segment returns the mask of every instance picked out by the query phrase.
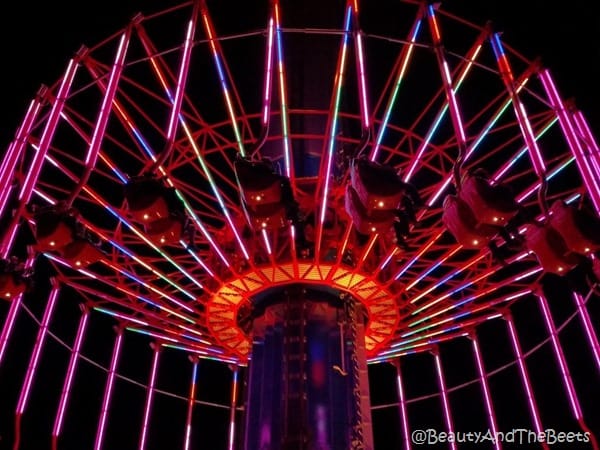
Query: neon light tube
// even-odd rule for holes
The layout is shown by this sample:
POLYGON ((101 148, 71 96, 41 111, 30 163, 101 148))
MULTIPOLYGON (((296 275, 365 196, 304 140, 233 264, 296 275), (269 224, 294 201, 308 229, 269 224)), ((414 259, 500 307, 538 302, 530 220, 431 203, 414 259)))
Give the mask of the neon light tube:
MULTIPOLYGON (((183 204, 185 209, 198 229, 208 241, 211 246, 227 267, 230 267, 230 263, 225 257, 223 253, 203 224, 197 216, 195 212, 189 203, 181 193, 174 185, 169 177, 163 167, 159 165, 158 169, 165 178, 168 185, 174 188, 177 196, 183 204)), ((135 124, 118 101, 114 98, 113 104, 121 121, 133 134, 148 156, 156 163, 157 160, 150 146, 137 128, 135 124)), ((127 179, 111 161, 104 155, 100 154, 101 159, 123 183, 127 183, 127 179)), ((75 123, 67 119, 72 126, 87 140, 84 134, 75 123)), ((94 77, 99 78, 98 72, 88 65, 87 68, 94 77)), ((173 102, 173 98, 167 88, 167 94, 171 102, 173 102)), ((98 83, 103 89, 107 89, 99 79, 98 83)), ((190 253, 194 253, 189 250, 190 253)))
MULTIPOLYGON (((439 352, 435 351, 434 355, 440 393, 444 414, 447 432, 454 435, 454 427, 450 409, 448 395, 447 391, 440 357, 439 352)), ((456 450, 456 443, 453 441, 450 442, 450 447, 452 450, 456 450)))
MULTIPOLYGON (((171 257, 166 254, 150 241, 136 228, 125 219, 110 205, 87 186, 83 186, 83 190, 100 204, 107 211, 125 225, 155 250, 166 260, 172 264, 185 275, 195 284, 202 289, 203 285, 194 277, 176 263, 171 257)), ((92 225, 81 219, 80 222, 88 228, 92 229, 100 237, 108 242, 113 246, 126 254, 147 269, 190 298, 195 300, 195 296, 173 281, 168 277, 150 266, 132 253, 108 237, 101 231, 97 229, 92 225)), ((67 169, 56 162, 51 157, 47 156, 48 160, 57 165, 64 174, 74 180, 73 174, 67 169)), ((68 263, 63 264, 70 266, 68 263)))
POLYGON ((235 446, 235 420, 236 406, 238 386, 238 375, 239 369, 236 365, 233 369, 232 394, 231 395, 230 418, 229 428, 228 445, 228 450, 234 450, 235 446))
MULTIPOLYGON (((183 116, 180 113, 179 118, 183 130, 206 177, 226 219, 246 260, 251 262, 248 253, 237 229, 236 228, 226 207, 220 192, 217 188, 211 173, 202 155, 194 137, 183 116)), ((140 33, 140 37, 143 45, 149 57, 152 66, 165 92, 170 99, 172 98, 169 88, 164 75, 158 66, 150 45, 144 33, 140 33)), ((224 261, 227 267, 231 267, 230 263, 225 259, 221 251, 217 249, 217 252, 224 261)), ((202 227, 203 232, 209 241, 212 241, 208 232, 202 227)), ((185 208, 190 212, 191 208, 185 208)), ((182 198, 180 194, 177 197, 182 198)))
POLYGON ((577 291, 572 293, 586 335, 588 339, 595 362, 598 369, 600 372, 600 344, 590 316, 585 306, 586 301, 577 291))
MULTIPOLYGON (((494 437, 498 436, 498 431, 497 422, 492 401, 486 373, 478 341, 475 333, 473 332, 470 336, 472 343, 481 385, 484 396, 489 425, 494 437)), ((501 441, 498 439, 494 439, 493 443, 495 449, 499 450, 502 448, 501 441)))
POLYGON ((461 153, 464 157, 466 150, 466 136, 460 111, 452 83, 449 67, 443 52, 441 38, 441 34, 435 13, 435 6, 431 3, 427 9, 429 22, 433 37, 434 48, 441 73, 444 88, 456 137, 458 146, 461 153))
POLYGON ((357 0, 352 1, 353 17, 353 24, 355 45, 355 49, 357 68, 357 76, 359 83, 359 90, 362 124, 364 129, 368 129, 370 126, 370 117, 368 105, 368 99, 365 69, 365 57, 363 48, 362 33, 359 24, 359 17, 357 0))
POLYGON ((1 254, 4 259, 8 254, 16 233, 24 207, 29 201, 33 192, 33 189, 42 167, 43 162, 57 127, 61 112, 65 103, 78 66, 78 61, 75 59, 71 59, 61 81, 56 100, 53 105, 41 136, 38 150, 34 156, 19 195, 20 204, 18 210, 8 228, 2 241, 1 254))
MULTIPOLYGON (((599 147, 595 137, 592 133, 586 120, 582 112, 580 111, 576 111, 572 113, 575 123, 584 139, 583 140, 590 150, 586 153, 591 161, 591 164, 595 171, 597 177, 600 178, 600 147, 599 147)), ((597 211, 599 215, 600 211, 597 211)))
POLYGON ((514 79, 508 58, 504 50, 499 33, 494 33, 491 38, 492 47, 496 57, 502 79, 512 99, 513 108, 519 124, 523 137, 528 148, 532 163, 538 177, 543 179, 546 169, 544 161, 536 140, 524 106, 519 97, 514 85, 514 79))
POLYGON ((66 375, 63 386, 52 433, 53 438, 57 438, 61 434, 63 422, 66 410, 70 397, 72 385, 79 358, 81 347, 87 327, 89 316, 89 310, 85 309, 82 314, 79 323, 74 344, 71 353, 66 375))
POLYGON ((120 313, 100 307, 93 307, 94 310, 111 316, 123 320, 123 321, 135 323, 139 325, 146 326, 150 325, 146 322, 128 315, 120 313))
POLYGON ((153 348, 154 350, 150 377, 147 389, 147 393, 141 434, 139 446, 139 450, 145 450, 147 435, 149 427, 149 422, 155 389, 155 383, 159 360, 160 351, 161 347, 153 343, 153 348))
POLYGON ((72 205, 83 186, 87 183, 96 163, 100 149, 101 144, 105 134, 111 111, 111 106, 115 97, 118 85, 123 69, 126 54, 131 34, 131 27, 127 27, 126 31, 121 37, 118 47, 114 63, 111 69, 107 86, 95 124, 88 150, 84 164, 85 166, 84 173, 79 180, 76 187, 69 196, 68 204, 72 205))
POLYGON ((40 357, 46 337, 49 325, 60 289, 55 286, 51 290, 34 346, 31 356, 18 402, 16 410, 17 415, 22 415, 25 410, 27 402, 33 382, 33 380, 36 374, 40 357))
MULTIPOLYGON (((507 302, 531 293, 531 289, 525 289, 516 293, 493 300, 479 307, 452 315, 440 320, 402 334, 401 337, 405 338, 425 330, 439 326, 445 323, 451 322, 463 317, 470 315, 501 303, 507 302)), ((513 280, 508 280, 500 286, 493 286, 488 288, 484 291, 479 291, 475 294, 460 301, 426 316, 422 318, 409 323, 407 327, 411 328, 417 325, 449 311, 453 310, 472 302, 481 297, 495 291, 499 288, 513 283, 513 280)))
POLYGON ((380 125, 375 142, 370 155, 370 160, 374 162, 377 158, 381 143, 385 132, 401 85, 407 68, 413 53, 415 43, 421 27, 423 12, 421 7, 409 33, 408 44, 403 47, 399 61, 398 70, 394 84, 392 94, 389 99, 384 114, 383 119, 380 125))
POLYGON ((596 211, 600 211, 600 184, 593 167, 589 164, 584 151, 578 139, 572 122, 570 117, 566 112, 564 103, 560 97, 555 84, 548 70, 547 69, 540 72, 539 77, 546 92, 549 100, 557 115, 563 134, 565 137, 572 153, 575 157, 581 175, 589 193, 596 211))
MULTIPOLYGON (((12 333, 16 318, 20 308, 23 298, 23 294, 21 294, 12 300, 9 310, 5 319, 2 330, 0 334, 0 365, 1 365, 10 337, 12 333)), ((30 255, 26 260, 24 265, 27 270, 32 267, 35 261, 35 257, 30 250, 30 255)))
POLYGON ((573 416, 578 420, 582 419, 583 415, 575 390, 569 370, 559 341, 558 334, 553 321, 547 301, 544 295, 538 292, 538 297, 540 306, 552 344, 557 362, 559 366, 565 389, 566 389, 573 416))
POLYGON ((77 70, 79 56, 75 59, 71 59, 64 74, 54 103, 51 110, 39 143, 39 149, 34 158, 20 192, 19 198, 23 203, 27 203, 31 196, 33 186, 37 180, 45 156, 52 140, 57 127, 61 112, 64 106, 77 70))
POLYGON ((102 404, 94 446, 94 450, 100 450, 102 446, 112 393, 115 378, 116 374, 116 370, 120 354, 123 335, 123 329, 118 329, 115 341, 107 380, 102 404))
POLYGON ((17 315, 23 299, 23 294, 19 294, 17 297, 12 300, 8 313, 5 319, 0 337, 0 366, 5 352, 11 335, 13 330, 17 315))
POLYGON ((538 410, 537 403, 535 399, 524 357, 521 348, 514 322, 510 315, 506 315, 505 318, 511 341, 517 361, 522 382, 526 395, 530 413, 535 430, 538 434, 544 431, 538 410))
POLYGON ((241 156, 246 156, 246 155, 235 113, 232 102, 229 87, 223 70, 220 52, 221 48, 217 45, 215 36, 204 4, 202 12, 203 23, 209 40, 210 48, 212 52, 219 79, 222 89, 230 120, 236 139, 241 156))
MULTIPOLYGON (((172 309, 157 303, 143 296, 116 283, 109 281, 106 277, 102 277, 102 282, 124 293, 127 297, 134 298, 151 305, 177 317, 181 318, 183 320, 190 323, 196 323, 195 319, 186 316, 172 309)), ((98 279, 96 275, 83 269, 78 269, 74 268, 68 263, 61 258, 49 253, 44 253, 44 256, 49 259, 65 266, 73 269, 93 279, 98 279)), ((78 284, 78 289, 84 290, 88 288, 78 284)), ((90 292, 98 295, 95 291, 90 292)), ((103 296, 99 295, 102 299, 103 296)))
POLYGON ((195 32, 197 17, 197 8, 198 2, 195 2, 191 20, 188 23, 186 35, 183 48, 175 90, 175 94, 172 103, 172 107, 169 118, 166 139, 167 137, 167 145, 162 157, 158 161, 161 165, 173 149, 179 116, 180 116, 186 82, 189 71, 192 43, 195 32))
POLYGON ((400 358, 398 358, 394 361, 394 365, 396 369, 396 375, 397 389, 399 401, 401 422, 404 435, 403 441, 405 450, 411 450, 412 441, 410 437, 410 433, 408 416, 407 407, 404 390, 401 372, 400 362, 400 358))
POLYGON ((195 401, 196 383, 197 379, 198 359, 194 357, 193 364, 192 375, 189 394, 188 399, 188 404, 186 420, 185 436, 184 447, 185 450, 190 450, 191 434, 191 425, 194 405, 195 401))
POLYGON ((263 105, 263 111, 262 120, 263 126, 268 123, 269 113, 271 101, 272 81, 273 57, 273 46, 274 24, 272 16, 269 21, 268 29, 267 48, 264 88, 263 105))
POLYGON ((290 180, 292 187, 295 187, 294 178, 294 162, 291 153, 291 143, 289 133, 289 113, 287 99, 287 92, 285 72, 283 50, 281 26, 280 20, 279 1, 274 2, 275 18, 276 39, 277 47, 277 58, 279 85, 279 90, 281 114, 281 122, 284 148, 285 168, 286 175, 290 180))
POLYGON ((327 201, 329 190, 329 185, 337 132, 337 126, 341 96, 341 90, 343 83, 345 71, 349 32, 352 8, 347 6, 345 21, 344 32, 336 72, 334 92, 329 128, 329 138, 326 152, 325 153, 325 164, 321 163, 319 180, 324 180, 324 186, 321 194, 319 218, 317 225, 317 229, 315 245, 316 261, 320 252, 320 246, 327 207, 327 201))
POLYGON ((13 174, 19 157, 27 146, 27 139, 41 110, 42 98, 45 92, 40 94, 30 103, 22 123, 18 129, 14 138, 6 152, 0 170, 0 217, 2 217, 9 193, 11 189, 10 184, 10 179, 13 174))

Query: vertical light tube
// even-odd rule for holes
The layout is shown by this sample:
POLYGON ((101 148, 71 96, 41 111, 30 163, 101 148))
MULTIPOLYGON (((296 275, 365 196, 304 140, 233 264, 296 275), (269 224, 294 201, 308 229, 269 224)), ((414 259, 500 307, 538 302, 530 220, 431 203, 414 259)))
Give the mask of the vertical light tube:
POLYGON ((368 105, 368 98, 365 67, 365 57, 363 47, 362 32, 359 25, 359 21, 358 0, 349 1, 348 4, 352 6, 353 14, 353 31, 355 43, 355 52, 356 58, 357 76, 359 84, 359 90, 362 124, 364 129, 368 129, 370 126, 370 115, 368 105))
POLYGON ((499 71, 503 81, 511 97, 514 110, 516 116, 524 139, 526 144, 536 173, 540 179, 544 178, 546 170, 545 163, 535 137, 524 106, 520 99, 515 86, 514 78, 511 67, 501 41, 499 33, 494 33, 490 39, 495 56, 499 67, 499 71))
MULTIPOLYGON (((511 341, 518 365, 522 383, 527 397, 527 401, 534 429, 538 433, 545 432, 540 417, 539 412, 531 384, 528 372, 516 329, 512 316, 506 313, 505 318, 511 341)), ((549 449, 547 443, 543 443, 542 445, 545 449, 549 449)))
POLYGON ((23 299, 23 294, 19 294, 17 297, 12 300, 8 313, 4 322, 2 330, 0 334, 0 365, 1 365, 8 343, 10 337, 16 320, 17 315, 23 299))
POLYGON ((181 110, 187 78, 189 71, 192 43, 194 37, 197 19, 197 8, 198 2, 195 1, 192 18, 188 23, 178 74, 174 98, 172 102, 172 106, 168 123, 167 134, 167 144, 165 154, 168 155, 173 147, 177 128, 178 120, 181 110))
POLYGON ((456 97, 451 77, 448 63, 445 58, 444 51, 442 47, 441 34, 440 28, 435 13, 435 6, 431 3, 427 8, 427 13, 435 51, 440 71, 441 71, 443 85, 449 107, 452 122, 461 158, 464 158, 466 154, 466 136, 459 106, 456 97))
POLYGON ((76 187, 70 195, 68 204, 72 204, 84 185, 88 182, 90 176, 96 164, 102 141, 104 137, 111 111, 112 104, 116 94, 118 84, 120 79, 131 34, 131 27, 128 27, 121 37, 113 65, 110 72, 108 83, 95 124, 85 161, 85 166, 84 173, 81 177, 76 187))
POLYGON ((40 171, 45 157, 55 132, 63 109, 78 67, 80 55, 75 58, 70 60, 64 74, 53 105, 49 115, 39 143, 38 150, 31 164, 20 193, 19 198, 23 203, 27 203, 31 197, 33 186, 37 180, 40 171))
POLYGON ((390 118, 397 96, 414 49, 417 37, 421 28, 423 12, 421 7, 409 33, 408 42, 403 48, 398 61, 398 71, 396 76, 392 93, 388 101, 375 141, 370 154, 370 160, 374 162, 377 158, 380 146, 390 118))
MULTIPOLYGON (((585 118, 581 111, 570 111, 581 136, 588 150, 586 153, 590 160, 590 164, 594 169, 597 178, 600 179, 600 148, 594 135, 593 135, 585 118)), ((599 215, 600 211, 597 211, 599 215)))
MULTIPOLYGON (((442 367, 441 360, 438 349, 437 348, 433 354, 435 359, 435 363, 437 372, 438 382, 443 409, 447 432, 454 435, 454 427, 450 409, 448 395, 442 367)), ((453 440, 450 444, 450 448, 453 450, 457 449, 456 443, 453 440)))
MULTIPOLYGON (((4 322, 2 330, 0 334, 0 366, 1 364, 14 326, 23 298, 24 294, 20 294, 15 298, 13 299, 7 315, 4 322)), ((28 258, 25 262, 25 269, 31 268, 35 260, 35 255, 31 247, 28 250, 30 254, 28 258)))
POLYGON ((582 324, 589 342, 594 360, 599 371, 600 371, 600 344, 597 335, 586 307, 585 305, 587 301, 577 292, 573 292, 573 297, 575 301, 582 324))
POLYGON ((22 123, 18 129, 14 139, 11 143, 5 154, 0 171, 0 217, 2 217, 11 189, 11 180, 19 157, 27 145, 27 140, 33 126, 41 109, 42 99, 48 89, 44 87, 40 91, 34 100, 32 100, 28 108, 22 123))
POLYGON ((319 173, 319 186, 316 191, 322 197, 317 200, 320 204, 320 209, 316 226, 315 255, 315 260, 319 261, 320 246, 327 207, 330 180, 337 133, 337 126, 339 109, 342 89, 346 65, 348 41, 352 14, 352 8, 347 5, 346 12, 344 30, 341 46, 338 57, 334 87, 334 93, 330 107, 330 117, 328 121, 329 132, 328 141, 324 150, 319 173), (321 182, 323 185, 322 189, 320 189, 321 182))
POLYGON ((269 21, 267 44, 267 53, 265 67, 264 89, 263 100, 263 108, 262 123, 264 127, 269 122, 269 115, 271 102, 272 90, 273 55, 274 27, 274 20, 272 16, 269 21))
POLYGON ((236 139, 240 155, 244 157, 246 154, 236 117, 228 83, 226 77, 221 58, 221 48, 217 40, 209 18, 205 3, 203 4, 202 13, 203 22, 217 71, 218 76, 229 115, 230 120, 236 139))
POLYGON ((119 327, 116 331, 117 333, 114 344, 112 356, 102 404, 94 446, 94 450, 100 450, 102 446, 105 433, 106 425, 113 388, 114 382, 116 375, 116 369, 120 355, 123 336, 123 329, 119 327))
POLYGON ((405 446, 405 450, 411 450, 411 445, 412 441, 410 435, 409 422, 408 418, 407 407, 404 389, 401 372, 400 361, 400 357, 394 360, 394 365, 396 369, 397 392, 398 392, 399 403, 401 423, 404 436, 403 437, 403 441, 405 446))
MULTIPOLYGON (((226 206, 220 191, 217 186, 210 170, 194 137, 191 129, 186 122, 184 117, 180 113, 179 118, 180 123, 185 134, 204 173, 219 204, 226 220, 231 229, 246 260, 250 261, 250 257, 239 232, 236 227, 226 206)), ((168 98, 172 100, 172 95, 164 73, 160 68, 155 58, 152 44, 141 28, 139 30, 139 36, 153 68, 168 98)), ((216 244, 205 227, 199 226, 203 234, 211 243, 215 251, 221 258, 227 267, 231 267, 230 263, 216 244)), ((193 217, 196 224, 201 225, 199 219, 187 202, 184 199, 179 191, 176 191, 177 195, 186 205, 186 210, 193 217)))
MULTIPOLYGON (((423 140, 419 145, 411 163, 403 178, 404 182, 409 182, 417 167, 423 155, 429 146, 430 142, 449 109, 449 103, 447 99, 443 106, 438 112, 423 140)), ((471 69, 475 64, 475 62, 483 46, 484 41, 488 31, 483 31, 478 38, 465 57, 466 63, 459 73, 454 89, 454 93, 457 92, 471 69)))
POLYGON ((57 285, 54 285, 51 290, 42 319, 26 373, 17 406, 16 415, 22 415, 25 410, 33 382, 38 366, 44 343, 46 338, 49 325, 60 289, 57 285))
POLYGON ((193 413, 193 409, 195 402, 196 385, 197 377, 198 361, 199 361, 197 357, 189 357, 193 364, 191 381, 188 399, 188 404, 186 420, 185 436, 184 445, 184 450, 190 450, 192 421, 193 413))
POLYGON ((556 359, 559 366, 565 389, 566 389, 573 416, 579 421, 583 416, 579 401, 576 394, 575 390, 562 348, 562 347, 559 341, 558 335, 546 298, 542 293, 537 293, 540 306, 552 344, 556 359))
MULTIPOLYGON (((125 109, 116 98, 113 102, 117 116, 125 128, 129 129, 136 139, 141 145, 143 149, 156 164, 157 159, 149 145, 136 126, 133 118, 127 115, 125 109)), ((175 188, 175 192, 177 196, 183 204, 186 211, 189 214, 197 228, 206 238, 227 267, 231 266, 230 264, 194 211, 187 200, 183 196, 180 191, 175 188)), ((123 183, 127 182, 126 178, 120 172, 102 153, 100 157, 123 183)), ((87 67, 93 77, 98 78, 98 84, 102 89, 106 91, 106 86, 100 78, 98 71, 88 64, 87 67)), ((174 187, 172 182, 163 168, 159 166, 158 169, 165 178, 168 185, 174 187)), ((138 29, 143 44, 146 48, 150 45, 143 39, 144 35, 142 31, 138 29)), ((188 252, 196 259, 199 260, 192 250, 188 248, 188 252)), ((167 89, 167 95, 172 102, 172 96, 167 89)))
POLYGON ((284 148, 285 168, 286 175, 290 180, 292 188, 295 188, 294 173, 294 162, 291 153, 291 142, 289 134, 289 115, 287 93, 285 70, 282 38, 279 2, 277 0, 274 4, 275 18, 275 25, 277 52, 277 68, 279 83, 279 91, 281 115, 281 122, 284 148))
POLYGON ((145 450, 146 446, 148 429, 149 429, 149 422, 155 389, 156 376, 158 369, 161 346, 155 343, 150 343, 153 350, 153 357, 149 382, 147 388, 146 402, 145 403, 143 420, 139 446, 139 450, 145 450))
MULTIPOLYGON (((483 361, 477 337, 474 332, 469 335, 472 343, 481 385, 484 396, 488 419, 488 423, 492 432, 494 437, 498 436, 498 429, 493 404, 483 361)), ((501 441, 495 438, 494 443, 494 448, 498 450, 502 449, 501 441)))
POLYGON ((593 204, 597 212, 600 212, 600 181, 597 174, 587 158, 575 131, 575 127, 571 120, 570 116, 567 112, 564 103, 560 97, 556 86, 549 72, 546 68, 539 73, 539 77, 545 90, 551 105, 556 112, 563 134, 566 139, 570 149, 575 158, 582 178, 586 186, 593 204))
POLYGON ((89 316, 90 314, 87 308, 83 310, 79 323, 74 344, 72 348, 65 379, 64 382, 54 423, 52 435, 53 439, 57 439, 61 432, 67 405, 70 397, 73 380, 77 366, 82 345, 87 327, 89 316))
POLYGON ((19 196, 20 205, 5 233, 0 249, 0 253, 4 259, 9 252, 21 219, 22 212, 30 199, 49 147, 57 127, 59 119, 65 103, 78 66, 79 55, 77 58, 70 60, 65 73, 63 77, 53 105, 50 112, 40 139, 37 151, 29 166, 26 177, 23 183, 19 196))
POLYGON ((232 369, 233 373, 232 388, 230 411, 229 435, 228 440, 228 450, 234 450, 235 446, 235 425, 236 405, 237 399, 238 385, 239 367, 235 365, 232 369))

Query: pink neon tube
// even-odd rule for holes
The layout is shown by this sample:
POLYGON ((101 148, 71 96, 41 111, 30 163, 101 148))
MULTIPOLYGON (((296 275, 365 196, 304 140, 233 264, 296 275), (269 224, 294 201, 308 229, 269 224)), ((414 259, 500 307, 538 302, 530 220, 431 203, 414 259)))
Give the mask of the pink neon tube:
POLYGON ((26 373, 17 404, 15 415, 15 427, 13 449, 18 450, 20 446, 21 424, 21 419, 26 407, 38 366, 39 361, 47 333, 49 323, 52 317, 57 297, 59 292, 59 288, 55 286, 50 293, 31 355, 26 373))
MULTIPOLYGON (((516 356, 522 383, 526 393, 528 405, 534 428, 537 433, 540 433, 544 431, 540 417, 539 412, 532 388, 531 383, 519 340, 514 322, 510 314, 505 316, 507 326, 515 355, 516 356)), ((548 449, 548 445, 544 443, 541 445, 546 449, 548 449)))
POLYGON ((439 67, 442 75, 442 79, 444 88, 449 106, 452 122, 461 154, 464 156, 466 152, 466 137, 463 122, 453 86, 448 64, 445 58, 441 40, 441 34, 435 13, 435 5, 429 5, 427 9, 428 13, 428 17, 434 45, 434 49, 437 57, 439 67))
POLYGON ((549 100, 557 114, 561 128, 573 155, 574 155, 582 177, 590 195, 596 211, 600 211, 600 183, 593 169, 586 158, 585 153, 577 136, 573 124, 569 115, 567 114, 564 103, 560 97, 555 84, 548 70, 547 69, 540 72, 539 77, 546 92, 549 100))
POLYGON ((324 221, 327 208, 333 158, 336 139, 339 107, 346 66, 349 30, 350 26, 352 8, 347 6, 346 12, 343 37, 341 41, 341 46, 339 50, 335 76, 334 91, 330 107, 327 126, 328 134, 328 141, 324 142, 323 155, 320 166, 319 173, 319 182, 316 191, 317 196, 316 201, 320 205, 318 219, 316 223, 315 260, 319 261, 320 250, 320 246, 322 238, 324 221))
POLYGON ((500 74, 508 91, 511 95, 513 107, 524 139, 529 151, 534 169, 539 178, 544 178, 546 169, 545 163, 535 137, 524 106, 520 99, 517 91, 515 87, 514 79, 511 67, 501 41, 499 33, 494 33, 490 39, 498 64, 500 74))
POLYGON ((295 188, 294 173, 294 167, 293 158, 291 152, 291 142, 289 134, 289 111, 284 60, 279 2, 275 0, 274 4, 275 20, 275 27, 277 54, 277 68, 279 84, 279 90, 281 117, 281 124, 283 137, 283 141, 285 165, 285 172, 290 181, 292 188, 295 188))
POLYGON ((47 152, 57 127, 58 122, 77 69, 78 63, 76 59, 71 59, 64 75, 55 100, 51 110, 40 140, 38 148, 26 176, 19 194, 20 206, 4 236, 0 253, 5 258, 9 251, 18 228, 23 210, 25 206, 29 201, 33 192, 33 189, 42 167, 47 152))
POLYGON ((591 436, 592 444, 595 450, 599 448, 594 435, 587 426, 584 420, 583 414, 571 375, 559 339, 558 334, 547 300, 541 292, 537 294, 539 300, 540 308, 543 314, 550 337, 557 362, 559 366, 564 386, 567 393, 572 413, 575 418, 584 432, 590 432, 591 436))
POLYGON ((189 394, 188 400, 188 404, 186 420, 185 437, 184 446, 184 450, 189 450, 191 441, 191 431, 192 425, 191 425, 193 414, 193 409, 195 402, 196 385, 198 365, 198 359, 194 357, 193 364, 192 375, 189 394))
MULTIPOLYGON (((23 294, 21 294, 12 300, 9 310, 4 322, 2 330, 0 334, 0 365, 1 365, 15 322, 19 310, 23 299, 23 294)), ((30 254, 28 258, 25 262, 25 268, 31 268, 35 260, 35 256, 32 251, 30 246, 30 254)))
POLYGON ((85 170, 76 187, 70 195, 68 203, 72 204, 83 186, 87 183, 92 172, 95 167, 110 115, 112 104, 116 94, 118 84, 120 79, 131 34, 131 27, 128 27, 126 31, 121 37, 114 63, 110 72, 107 88, 101 105, 92 135, 85 161, 85 170))
POLYGON ((401 372, 400 363, 400 358, 397 358, 394 363, 396 369, 397 377, 397 389, 399 401, 400 411, 400 415, 403 433, 404 433, 403 439, 405 447, 405 450, 411 450, 411 442, 407 408, 404 389, 401 372))
MULTIPOLYGON (((383 118, 378 130, 376 139, 371 151, 369 159, 374 162, 377 158, 381 143, 389 121, 395 102, 397 94, 404 78, 405 73, 411 59, 415 45, 416 40, 421 27, 423 12, 423 8, 419 8, 418 13, 409 33, 408 44, 404 45, 401 53, 397 61, 398 72, 395 78, 393 90, 391 95, 387 103, 383 118)), ((378 105, 376 105, 375 110, 378 110, 378 105)))
MULTIPOLYGON (((472 343, 478 371, 485 402, 487 413, 489 426, 494 436, 498 436, 498 430, 497 423, 490 391, 482 357, 476 335, 473 332, 470 336, 472 343)), ((502 448, 501 441, 496 439, 494 442, 494 448, 498 450, 502 448)))
POLYGON ((140 438, 139 449, 142 450, 146 449, 147 435, 149 427, 149 422, 155 389, 155 383, 159 360, 160 351, 161 347, 154 343, 152 345, 154 349, 152 365, 149 383, 147 389, 147 393, 141 434, 140 438))
POLYGON ((575 301, 583 327, 587 336, 596 365, 600 372, 600 344, 589 314, 585 305, 586 301, 579 293, 573 292, 573 297, 575 301))
MULTIPOLYGON (((600 148, 594 135, 593 135, 585 118, 581 111, 574 111, 572 113, 575 123, 581 134, 584 138, 584 142, 587 146, 589 150, 587 154, 590 160, 590 164, 593 168, 598 179, 600 179, 600 148)), ((596 212, 600 215, 600 210, 596 212)))
POLYGON ((229 429, 228 446, 228 450, 234 450, 235 446, 235 425, 236 405, 237 399, 238 385, 239 367, 235 366, 233 369, 232 392, 231 396, 230 417, 229 429))
POLYGON ((123 329, 118 329, 114 345, 109 371, 104 394, 100 416, 98 423, 97 433, 95 439, 94 450, 100 450, 102 447, 106 426, 115 377, 116 377, 116 370, 120 354, 123 335, 123 329))
POLYGON ((363 128, 370 128, 370 115, 368 105, 368 96, 366 80, 365 65, 365 59, 363 47, 362 33, 359 26, 359 18, 358 3, 356 0, 352 1, 348 0, 348 4, 352 3, 353 17, 353 26, 354 34, 357 72, 359 83, 359 90, 361 113, 363 124, 363 128))
POLYGON ((30 103, 24 119, 6 153, 0 171, 0 218, 6 206, 7 198, 11 190, 10 181, 17 163, 19 157, 27 145, 27 138, 41 109, 42 97, 43 94, 40 94, 30 103))
MULTIPOLYGON (((434 353, 435 363, 437 371, 438 381, 444 414, 447 431, 449 433, 454 433, 454 427, 450 409, 448 395, 446 386, 440 357, 439 352, 434 353)), ((452 450, 456 450, 456 442, 450 442, 450 447, 452 450)))
POLYGON ((44 343, 46 338, 49 325, 60 289, 55 286, 50 292, 48 300, 38 333, 27 371, 18 402, 16 413, 20 416, 25 410, 30 392, 37 369, 44 343))
POLYGON ((543 294, 538 293, 539 304, 549 333, 556 358, 559 365, 565 388, 567 392, 572 412, 574 417, 579 420, 582 418, 582 412, 571 377, 558 337, 557 331, 546 299, 543 294))
MULTIPOLYGON (((70 358, 68 365, 67 371, 63 386, 52 433, 53 441, 57 439, 61 432, 67 405, 69 401, 73 381, 79 358, 81 347, 87 327, 89 316, 89 312, 86 308, 81 316, 70 358)), ((54 441, 54 447, 56 444, 54 441)))

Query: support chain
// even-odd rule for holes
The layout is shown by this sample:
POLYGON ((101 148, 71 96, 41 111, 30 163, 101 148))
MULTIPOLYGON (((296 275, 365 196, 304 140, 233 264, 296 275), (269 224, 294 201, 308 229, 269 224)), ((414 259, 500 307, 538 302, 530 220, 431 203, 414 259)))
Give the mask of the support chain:
POLYGON ((364 443, 362 408, 360 368, 357 353, 357 338, 358 340, 356 302, 351 298, 347 304, 347 314, 350 327, 350 342, 352 342, 352 349, 350 357, 352 378, 353 387, 352 391, 353 401, 353 416, 350 441, 350 450, 366 450, 364 443))

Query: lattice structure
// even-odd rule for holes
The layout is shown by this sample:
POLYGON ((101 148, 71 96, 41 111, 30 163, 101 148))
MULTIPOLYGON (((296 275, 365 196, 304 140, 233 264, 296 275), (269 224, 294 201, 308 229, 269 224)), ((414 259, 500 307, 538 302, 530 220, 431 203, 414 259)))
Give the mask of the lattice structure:
POLYGON ((57 343, 62 381, 55 383, 49 434, 53 447, 109 448, 115 382, 145 388, 139 408, 137 448, 157 448, 154 398, 159 395, 175 399, 186 414, 177 438, 185 448, 213 448, 196 435, 198 408, 215 408, 223 418, 227 449, 242 448, 242 406, 246 397, 241 378, 251 361, 252 323, 263 300, 296 284, 358 302, 366 312, 364 359, 374 377, 383 366, 396 369, 390 380, 397 399, 373 409, 375 441, 379 443, 377 411, 388 407, 399 410, 399 444, 411 449, 411 434, 421 419, 410 419, 410 406, 431 398, 405 389, 403 372, 415 354, 428 359, 437 378, 435 392, 441 431, 456 431, 451 398, 463 388, 446 382, 443 358, 448 347, 469 343, 475 372, 458 385, 479 384, 484 426, 496 433, 505 430, 495 411, 490 372, 501 373, 500 363, 489 368, 484 350, 496 343, 484 330, 501 330, 512 355, 507 366, 517 371, 528 427, 538 433, 547 428, 528 366, 537 349, 521 341, 532 313, 546 329, 538 338, 556 357, 552 370, 565 385, 554 393, 569 400, 563 419, 595 447, 600 421, 577 393, 578 388, 596 397, 600 355, 594 312, 599 274, 600 150, 582 111, 562 99, 549 70, 505 44, 494 27, 474 25, 431 3, 408 0, 393 3, 394 26, 377 17, 377 5, 341 4, 335 18, 319 17, 292 2, 242 6, 236 21, 227 16, 228 2, 193 1, 148 16, 138 15, 122 29, 94 47, 79 50, 55 85, 40 88, 4 156, 0 173, 1 258, 0 291, 4 321, 0 339, 1 384, 8 375, 18 385, 14 408, 15 431, 3 426, 2 433, 12 433, 13 448, 37 448, 23 431, 46 371, 55 370, 41 364, 46 347, 57 343), (94 322, 115 326, 112 354, 98 361, 105 386, 89 445, 62 434, 66 423, 76 437, 77 407, 73 393, 87 340, 106 340, 106 335, 89 329, 94 322), (232 369, 223 401, 198 399, 196 384, 205 364, 217 372, 232 369), (562 326, 580 326, 580 339, 571 350, 587 354, 589 369, 574 377, 560 340, 562 326), (121 373, 124 358, 142 348, 148 353, 143 378, 121 373), (188 371, 187 392, 159 388, 160 373, 188 371), (13 371, 5 369, 18 350, 32 355, 13 371), (37 320, 37 330, 20 324, 20 316, 37 320), (153 345, 133 347, 141 336, 153 345), (556 300, 552 289, 572 297, 556 300), (526 308, 537 301, 540 313, 526 308), (174 357, 169 368, 159 361, 174 357))

